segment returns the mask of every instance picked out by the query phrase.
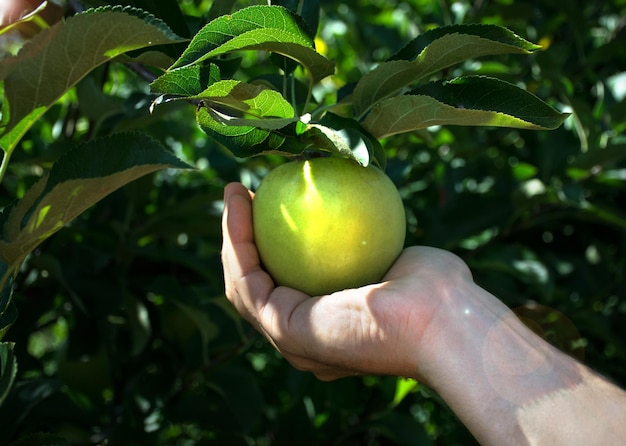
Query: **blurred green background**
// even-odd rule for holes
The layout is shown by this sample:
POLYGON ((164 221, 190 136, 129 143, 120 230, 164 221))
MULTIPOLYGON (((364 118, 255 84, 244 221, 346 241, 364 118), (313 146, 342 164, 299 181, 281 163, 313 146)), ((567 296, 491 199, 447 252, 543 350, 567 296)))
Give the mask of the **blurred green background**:
MULTIPOLYGON (((0 189, 0 209, 22 194, 53 161, 78 142, 124 130, 139 130, 153 136, 196 169, 184 171, 166 170, 140 179, 108 196, 42 245, 25 261, 13 295, 20 317, 4 339, 14 343, 19 369, 15 385, 0 409, 0 444, 42 444, 39 432, 52 433, 70 444, 179 445, 206 444, 233 445, 463 445, 476 443, 438 396, 420 384, 391 377, 357 377, 326 383, 290 367, 250 326, 240 320, 224 297, 220 259, 222 191, 226 183, 239 180, 252 189, 281 158, 264 156, 241 161, 213 143, 196 125, 194 105, 175 101, 148 111, 152 96, 141 70, 111 62, 94 71, 44 115, 20 143, 0 189)), ((318 50, 337 62, 337 75, 326 80, 315 93, 319 101, 335 102, 334 90, 355 80, 418 34, 433 27, 457 23, 491 23, 505 26, 544 49, 530 56, 499 56, 473 61, 451 69, 445 76, 473 73, 486 74, 517 83, 571 116, 559 130, 543 132, 489 128, 439 127, 382 141, 389 156, 387 172, 400 189, 408 213, 407 245, 422 244, 449 249, 468 261, 477 282, 513 308, 547 339, 621 385, 626 386, 626 59, 626 1, 430 1, 358 0, 344 3, 321 1, 318 50)), ((151 11, 182 36, 191 36, 206 22, 211 0, 145 1, 73 1, 53 3, 50 21, 75 13, 77 7, 128 3, 151 11)), ((252 78, 271 70, 252 56, 245 56, 243 74, 252 78)), ((0 55, 19 45, 19 34, 0 40, 0 55)), ((266 2, 235 1, 234 8, 266 2)))

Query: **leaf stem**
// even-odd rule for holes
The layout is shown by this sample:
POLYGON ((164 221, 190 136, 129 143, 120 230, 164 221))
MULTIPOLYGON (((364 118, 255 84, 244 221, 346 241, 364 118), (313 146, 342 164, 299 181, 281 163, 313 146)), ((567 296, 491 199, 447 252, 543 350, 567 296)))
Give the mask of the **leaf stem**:
MULTIPOLYGON (((283 91, 282 93, 283 97, 287 99, 288 95, 287 96, 288 84, 288 79, 289 75, 284 69, 283 72, 283 91)), ((293 105, 293 99, 292 97, 291 102, 293 105)))
POLYGON ((307 96, 304 104, 303 107, 301 115, 302 115, 306 114, 308 109, 309 105, 312 95, 313 85, 314 83, 312 77, 309 77, 307 96))
POLYGON ((297 101, 295 87, 296 82, 295 81, 295 77, 292 72, 290 76, 290 90, 292 106, 295 112, 297 113, 297 101))
POLYGON ((8 166, 10 158, 11 151, 5 151, 7 152, 3 152, 2 162, 0 164, 0 185, 2 182, 5 174, 8 168, 8 166))

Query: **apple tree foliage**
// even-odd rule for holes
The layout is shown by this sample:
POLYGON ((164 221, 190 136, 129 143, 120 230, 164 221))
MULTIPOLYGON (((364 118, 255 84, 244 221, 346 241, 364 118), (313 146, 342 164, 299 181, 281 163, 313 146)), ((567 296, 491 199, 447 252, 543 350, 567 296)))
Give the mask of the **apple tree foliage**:
POLYGON ((268 170, 290 158, 314 151, 334 152, 383 167, 399 188, 407 209, 407 244, 427 244, 455 251, 468 262, 478 283, 501 298, 546 339, 622 385, 626 385, 626 68, 626 6, 618 0, 603 2, 492 2, 370 1, 102 0, 30 2, 13 0, 0 25, 0 411, 0 444, 209 444, 232 445, 307 444, 472 444, 472 438, 434 392, 416 382, 396 377, 362 377, 325 383, 293 369, 236 314, 224 297, 220 259, 222 189, 229 181, 241 181, 253 190, 268 170))

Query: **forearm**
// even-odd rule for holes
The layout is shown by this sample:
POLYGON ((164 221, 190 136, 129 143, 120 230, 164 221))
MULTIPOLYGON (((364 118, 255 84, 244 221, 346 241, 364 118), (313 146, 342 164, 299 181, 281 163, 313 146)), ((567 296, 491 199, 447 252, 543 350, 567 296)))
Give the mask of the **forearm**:
POLYGON ((439 355, 426 375, 432 377, 430 384, 439 393, 482 444, 569 444, 615 444, 616 438, 626 439, 626 396, 623 392, 541 339, 525 326, 497 299, 474 284, 469 284, 458 291, 464 294, 441 304, 451 307, 446 310, 455 314, 453 327, 448 326, 434 343, 438 343, 439 355), (593 423, 588 417, 593 413, 593 423))

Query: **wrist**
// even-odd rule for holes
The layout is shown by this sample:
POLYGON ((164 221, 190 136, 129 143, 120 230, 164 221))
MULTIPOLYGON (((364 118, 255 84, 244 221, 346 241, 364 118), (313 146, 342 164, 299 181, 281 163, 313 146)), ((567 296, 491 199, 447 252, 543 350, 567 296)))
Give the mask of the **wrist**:
POLYGON ((576 385, 580 380, 580 374, 576 362, 550 345, 525 326, 505 305, 489 293, 469 280, 457 284, 442 303, 442 316, 446 321, 439 333, 433 332, 424 341, 434 347, 431 363, 422 368, 424 376, 429 376, 428 384, 441 395, 473 433, 480 442, 489 443, 495 438, 516 438, 519 433, 517 415, 520 409, 545 395, 576 385))

